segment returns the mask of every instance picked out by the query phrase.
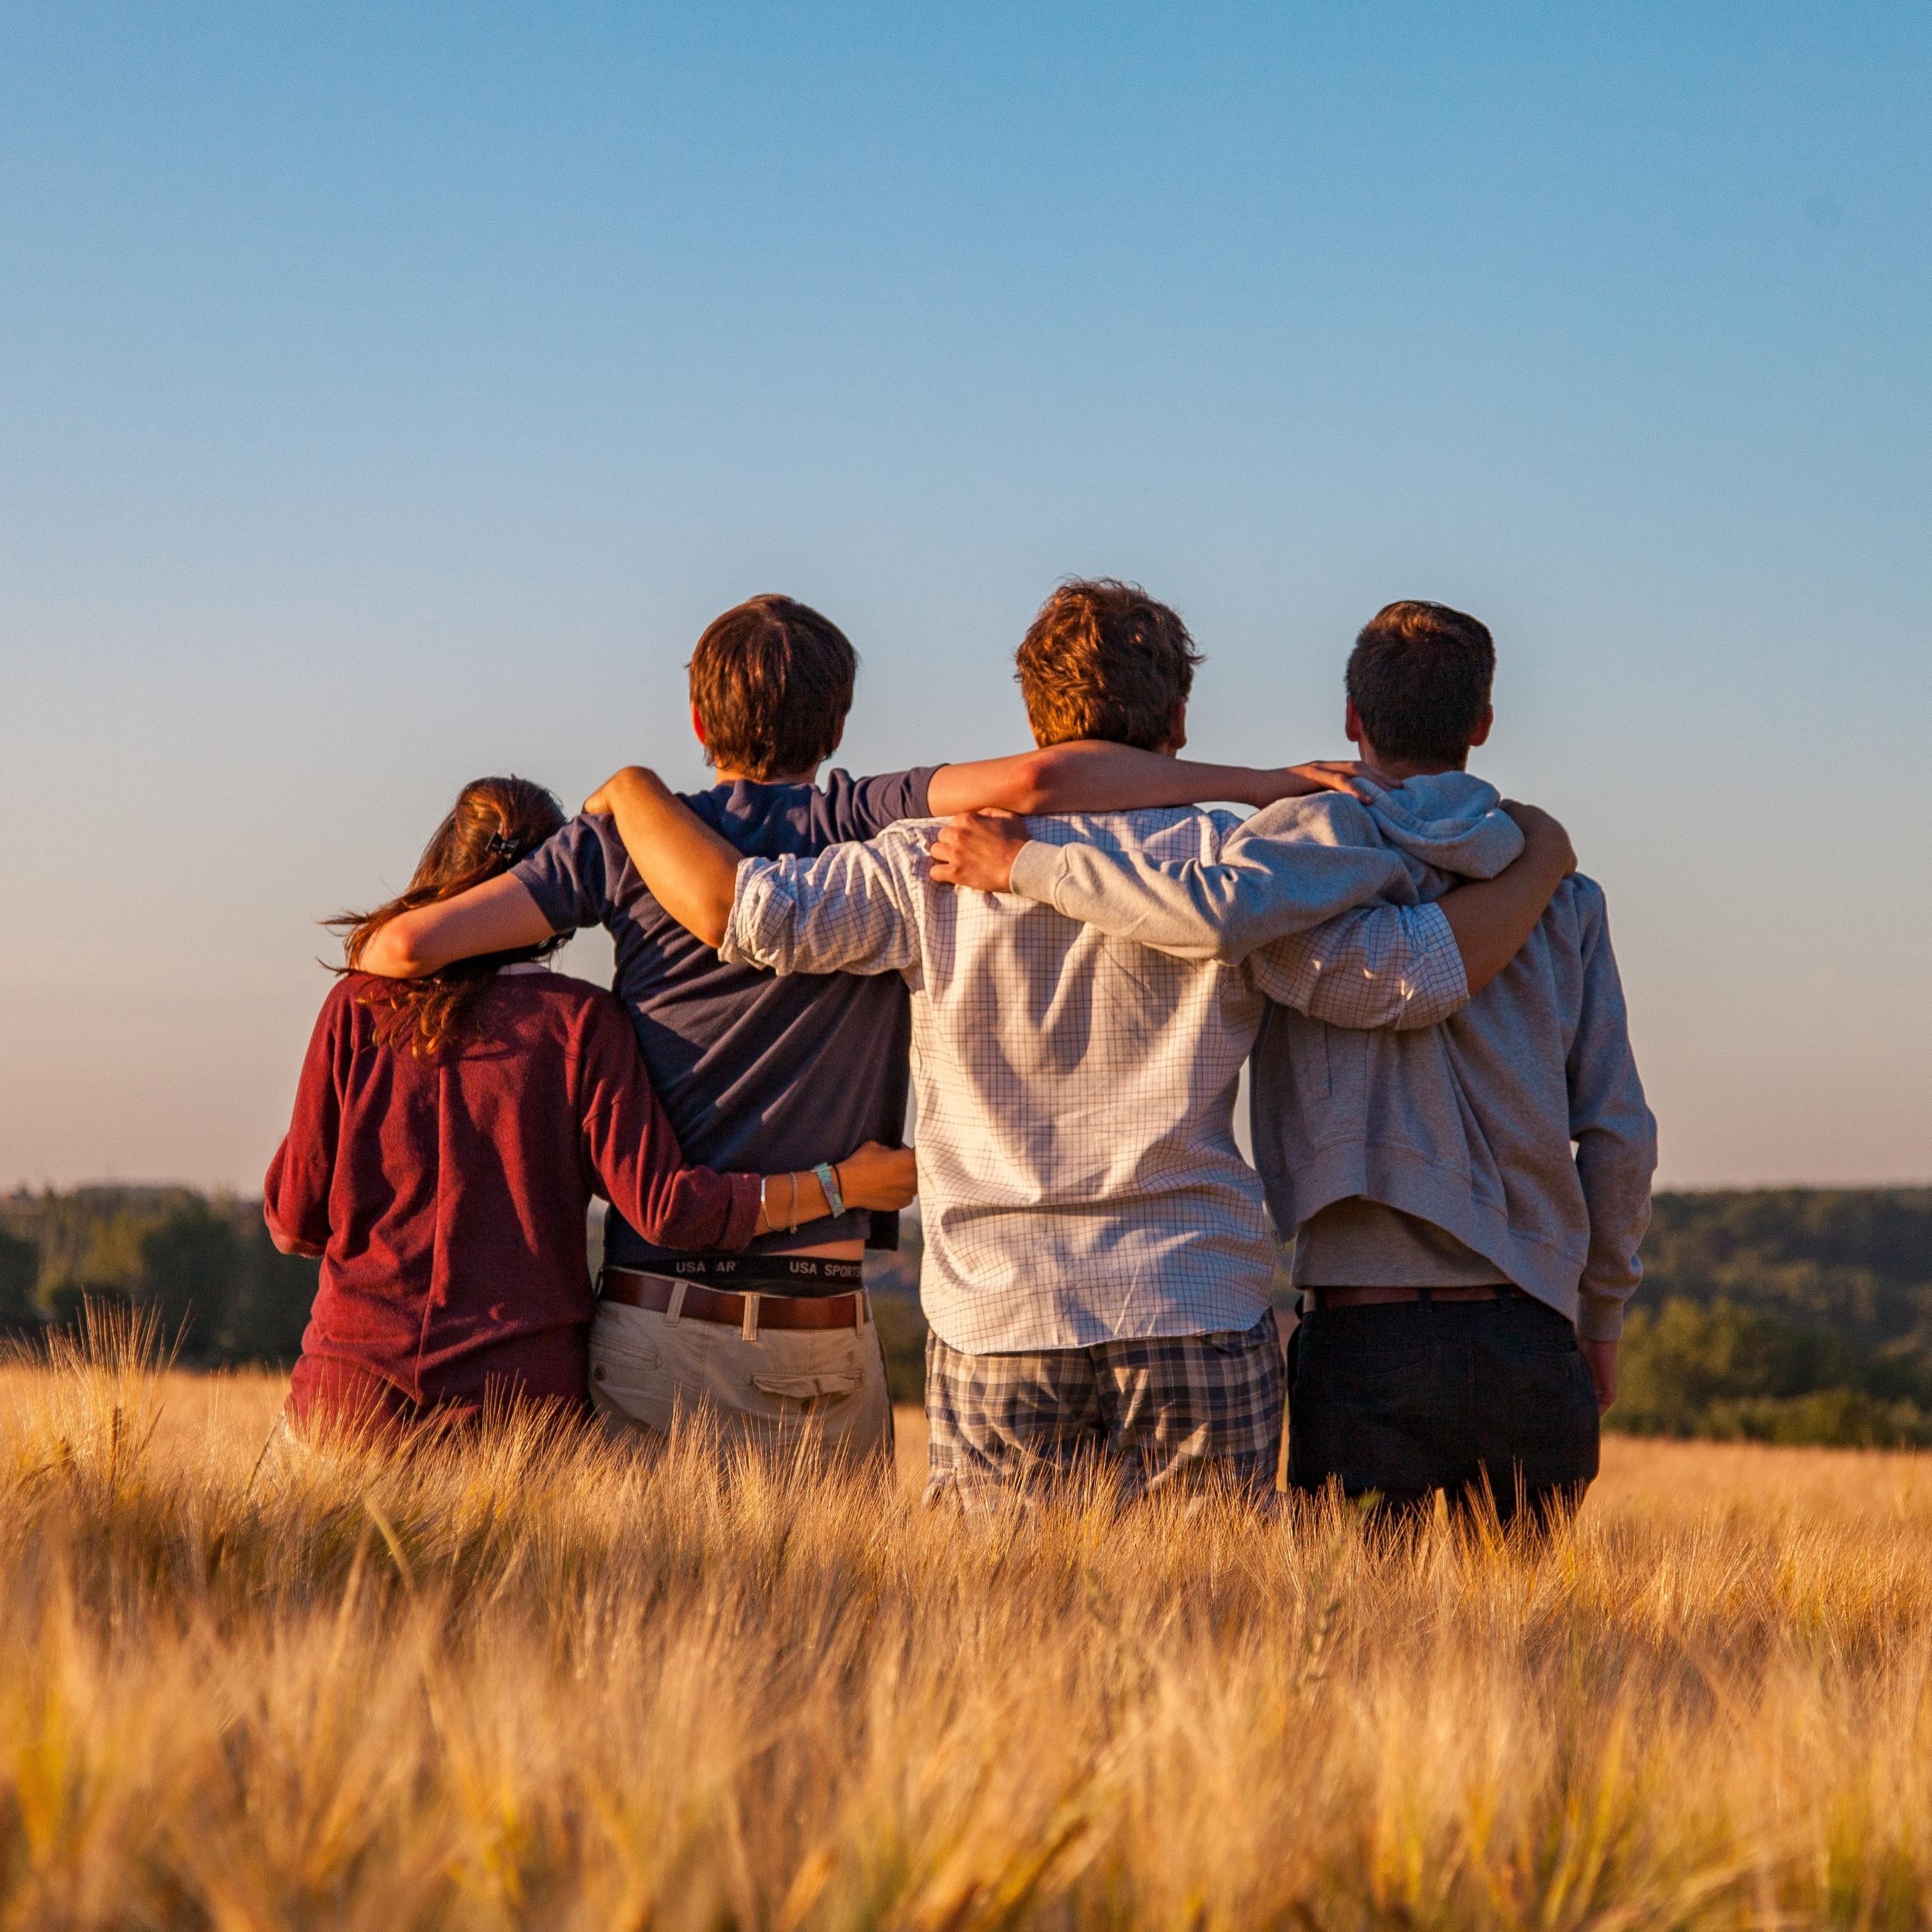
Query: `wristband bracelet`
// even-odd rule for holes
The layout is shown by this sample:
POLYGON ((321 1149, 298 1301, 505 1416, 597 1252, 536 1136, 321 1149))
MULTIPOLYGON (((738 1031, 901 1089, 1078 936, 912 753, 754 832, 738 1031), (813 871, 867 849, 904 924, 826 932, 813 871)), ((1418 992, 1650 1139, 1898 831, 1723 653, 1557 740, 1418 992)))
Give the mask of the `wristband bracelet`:
POLYGON ((846 1212, 845 1204, 836 1170, 830 1163, 820 1162, 812 1170, 824 1190, 831 1216, 836 1218, 842 1216, 846 1212))

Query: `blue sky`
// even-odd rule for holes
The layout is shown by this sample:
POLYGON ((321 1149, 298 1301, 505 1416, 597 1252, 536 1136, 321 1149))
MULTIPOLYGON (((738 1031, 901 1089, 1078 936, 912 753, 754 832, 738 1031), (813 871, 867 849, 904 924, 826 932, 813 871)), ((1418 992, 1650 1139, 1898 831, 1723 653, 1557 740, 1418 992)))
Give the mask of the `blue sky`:
POLYGON ((14 7, 0 13, 0 799, 11 912, 0 974, 0 1185, 113 1175, 254 1185, 274 1143, 322 979, 316 918, 392 890, 462 779, 514 767, 577 800, 619 762, 643 758, 695 784, 681 668, 705 620, 751 591, 784 588, 836 616, 866 659, 843 762, 860 770, 1017 747, 1025 734, 1006 660, 1041 596, 1068 572, 1131 576, 1182 610, 1208 653, 1191 728, 1202 754, 1262 760, 1340 753, 1340 669, 1354 628, 1389 597, 1434 596, 1483 614, 1499 639, 1498 728, 1481 769, 1563 816, 1608 892, 1670 1182, 1932 1178, 1932 920, 1923 898, 1932 630, 1932 16, 1922 7, 1077 8, 907 10, 14 7))

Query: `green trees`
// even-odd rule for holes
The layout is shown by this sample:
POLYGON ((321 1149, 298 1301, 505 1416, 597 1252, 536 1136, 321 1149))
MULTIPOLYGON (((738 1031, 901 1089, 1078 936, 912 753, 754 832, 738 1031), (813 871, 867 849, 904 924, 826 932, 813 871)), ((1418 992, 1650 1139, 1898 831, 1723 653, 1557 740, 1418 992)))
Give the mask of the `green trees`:
POLYGON ((296 1353, 315 1288, 316 1263, 278 1254, 269 1240, 256 1204, 209 1199, 186 1189, 97 1188, 13 1196, 0 1202, 0 1326, 20 1327, 74 1320, 88 1298, 117 1300, 152 1310, 182 1362, 202 1366, 248 1361, 288 1362, 296 1353))
POLYGON ((35 1294, 40 1269, 40 1252, 34 1242, 0 1228, 0 1331, 32 1327, 41 1318, 35 1294))
POLYGON ((1660 1196, 1643 1252, 1646 1278, 1629 1317, 1616 1426, 1631 1432, 1864 1445, 1932 1443, 1932 1189, 1854 1190, 1784 1190, 1660 1196))
MULTIPOLYGON (((1660 1196, 1643 1252, 1647 1276, 1629 1316, 1616 1426, 1634 1432, 1727 1437, 1777 1442, 1932 1445, 1932 1189, 1879 1190, 1762 1190, 1660 1196)), ((94 1188, 0 1198, 0 1332, 71 1318, 88 1294, 151 1305, 191 1365, 291 1361, 297 1352, 316 1280, 316 1264, 274 1252, 254 1202, 208 1198, 185 1189, 94 1188)), ((925 1327, 916 1304, 917 1222, 912 1220, 905 1252, 880 1268, 875 1308, 897 1397, 918 1399, 925 1327)))

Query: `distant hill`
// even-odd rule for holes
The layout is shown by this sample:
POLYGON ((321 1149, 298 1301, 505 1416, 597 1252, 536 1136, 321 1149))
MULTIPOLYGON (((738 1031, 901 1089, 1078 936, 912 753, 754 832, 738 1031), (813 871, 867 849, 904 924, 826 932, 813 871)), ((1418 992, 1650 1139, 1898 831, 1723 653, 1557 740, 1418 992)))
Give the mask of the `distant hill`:
POLYGON ((1932 1188, 1889 1190, 1770 1190, 1660 1196, 1642 1252, 1646 1277, 1628 1322, 1617 1427, 1633 1432, 1869 1444, 1932 1444, 1932 1188))
MULTIPOLYGON (((1932 1189, 1834 1190, 1792 1189, 1661 1195, 1643 1251, 1646 1278, 1629 1318, 1616 1426, 1632 1432, 1880 1445, 1932 1444, 1932 1189)), ((259 1202, 170 1188, 103 1186, 0 1197, 0 1325, 22 1331, 72 1318, 87 1294, 107 1296, 154 1306, 191 1364, 285 1363, 294 1358, 314 1288, 316 1264, 276 1254, 262 1226, 259 1202)), ((916 1306, 919 1224, 908 1216, 906 1247, 898 1257, 876 1257, 873 1274, 896 1395, 917 1400, 924 1328, 916 1306)))

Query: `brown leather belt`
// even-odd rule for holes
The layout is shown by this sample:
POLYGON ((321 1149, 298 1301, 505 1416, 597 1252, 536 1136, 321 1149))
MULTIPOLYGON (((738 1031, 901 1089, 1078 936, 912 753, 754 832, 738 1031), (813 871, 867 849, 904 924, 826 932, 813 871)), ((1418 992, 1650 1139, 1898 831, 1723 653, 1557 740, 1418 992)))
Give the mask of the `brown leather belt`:
POLYGON ((720 1292, 692 1281, 678 1281, 627 1269, 607 1268, 602 1272, 602 1298, 624 1305, 668 1313, 676 1291, 683 1290, 680 1317, 747 1328, 747 1304, 755 1303, 755 1329, 819 1330, 863 1328, 870 1318, 869 1299, 863 1290, 837 1295, 807 1297, 720 1292))
POLYGON ((1315 1310, 1432 1301, 1466 1303, 1503 1300, 1521 1296, 1524 1291, 1508 1282, 1493 1285, 1431 1287, 1371 1286, 1309 1287, 1301 1290, 1315 1310))

